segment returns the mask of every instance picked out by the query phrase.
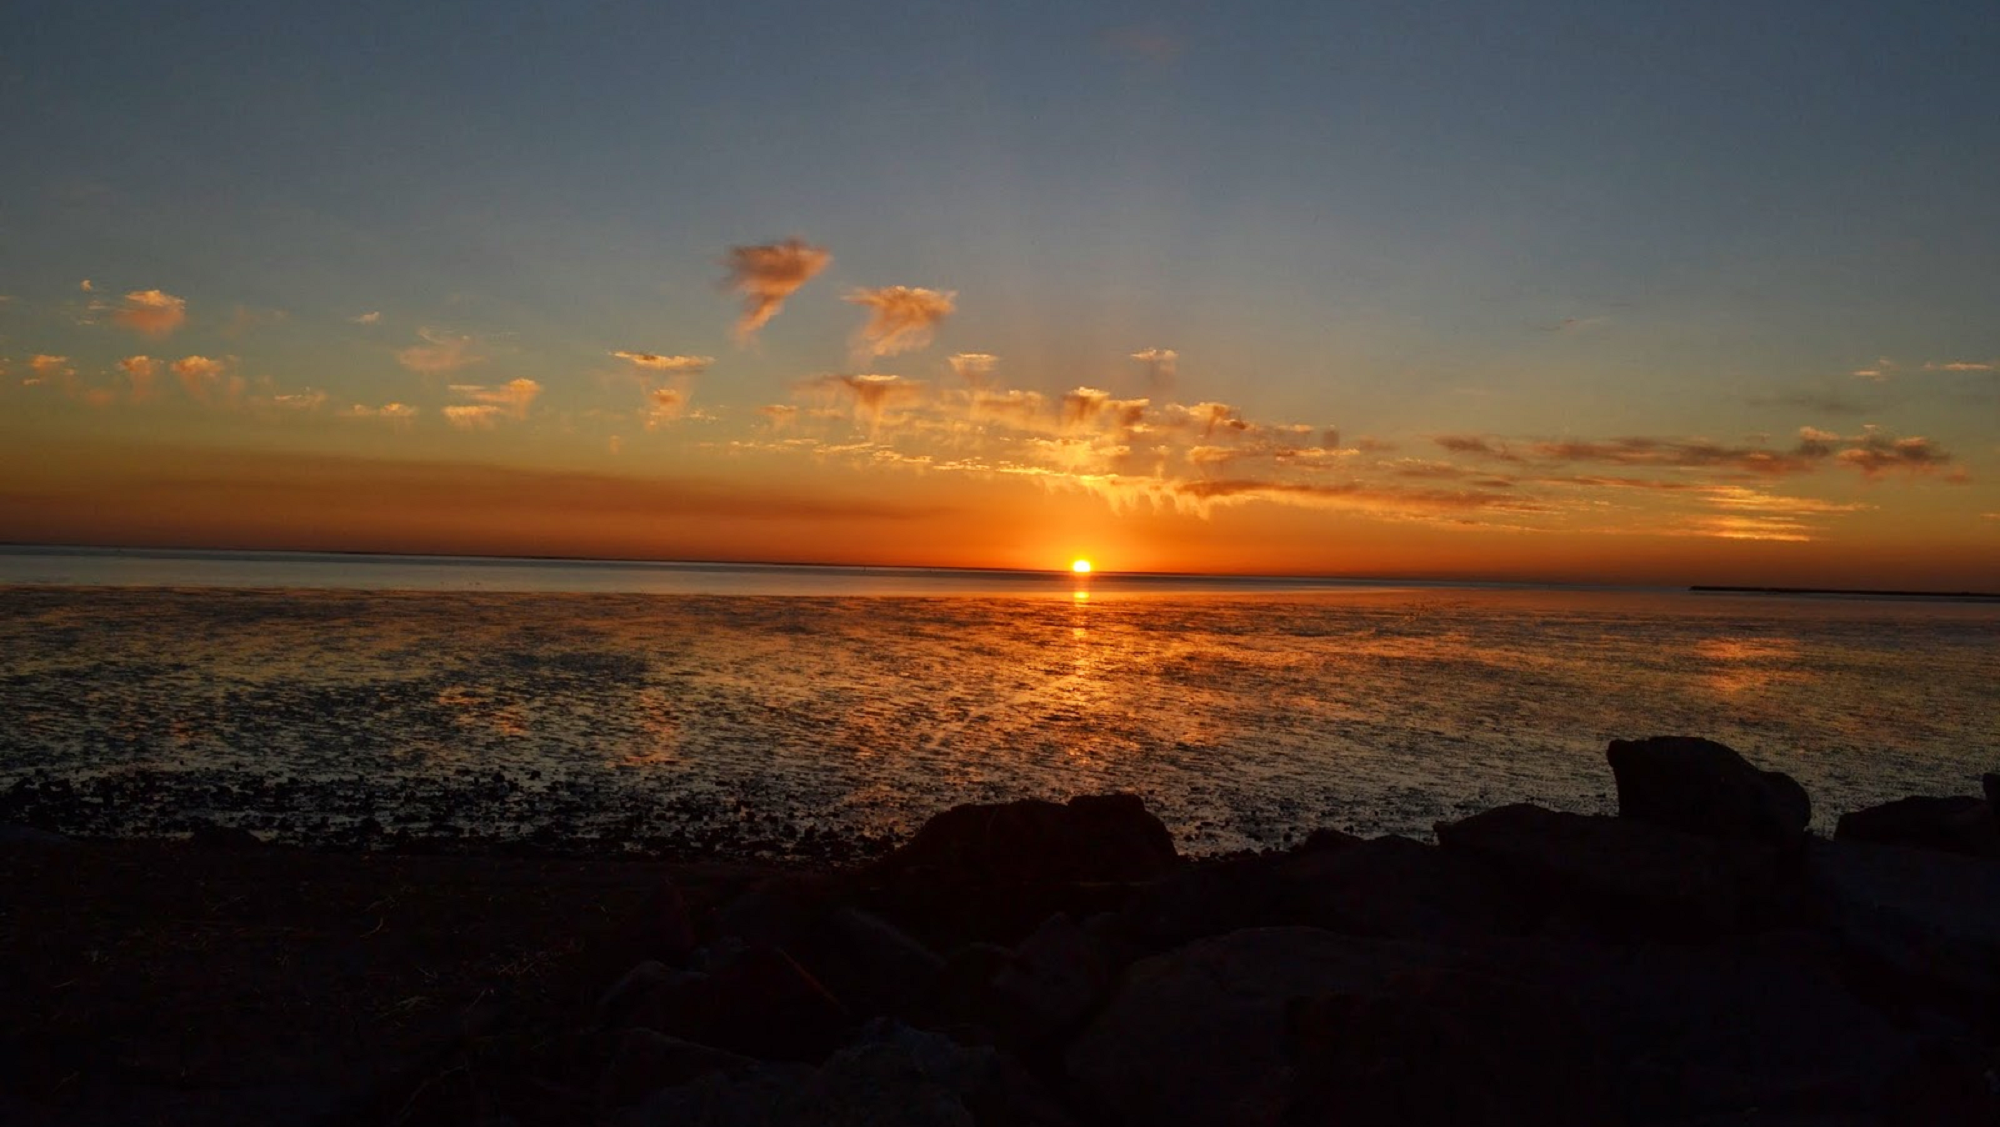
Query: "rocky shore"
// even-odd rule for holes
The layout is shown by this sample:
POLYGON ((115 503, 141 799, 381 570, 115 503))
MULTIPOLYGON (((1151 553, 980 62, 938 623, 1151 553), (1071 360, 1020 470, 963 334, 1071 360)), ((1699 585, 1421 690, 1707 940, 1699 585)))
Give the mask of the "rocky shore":
MULTIPOLYGON (((1968 1125, 2000 1123, 2000 831, 1993 794, 1909 799, 1843 816, 1831 841, 1808 834, 1810 799, 1795 782, 1704 739, 1658 738, 1609 745, 1620 813, 1593 817, 1513 804, 1437 826, 1436 843, 1322 830, 1290 850, 1190 862, 1138 798, 1115 795, 954 807, 882 858, 842 870, 636 865, 561 905, 539 899, 554 956, 533 990, 493 966, 471 966, 430 1033, 362 1076, 206 1104, 155 1097, 151 1121, 692 1124, 1265 1125, 1968 1125)), ((85 1068, 71 1086, 30 1083, 18 1068, 0 1109, 21 1122, 118 1122, 138 1104, 83 1097, 118 1077, 85 1068)), ((13 863, 59 871, 73 846, 15 829, 0 846, 13 863)), ((223 833, 211 836, 214 856, 279 852, 223 833)), ((463 904, 437 911, 430 927, 450 929, 463 904)), ((465 943, 479 943, 475 917, 460 924, 465 943)), ((10 1032, 17 1059, 32 1029, 10 1032)))

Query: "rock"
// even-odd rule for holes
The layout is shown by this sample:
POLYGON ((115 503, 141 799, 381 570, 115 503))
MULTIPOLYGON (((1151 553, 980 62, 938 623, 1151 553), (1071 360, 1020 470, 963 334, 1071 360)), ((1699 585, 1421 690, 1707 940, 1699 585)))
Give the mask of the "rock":
POLYGON ((1759 770, 1722 743, 1692 737, 1657 737, 1636 741, 1612 740, 1606 755, 1616 778, 1620 816, 1704 836, 1747 839, 1776 846, 1799 842, 1811 817, 1810 797, 1798 783, 1780 772, 1759 770))
POLYGON ((1064 1032, 1092 1011, 1111 985, 1112 964, 1084 929, 1066 914, 1055 914, 1016 948, 992 978, 992 989, 999 1000, 1017 1015, 1028 1028, 1027 1039, 1064 1032))
POLYGON ((1825 906, 1832 926, 1844 945, 1907 981, 1935 986, 1961 997, 1969 994, 1988 1001, 2000 1000, 2000 861, 1889 845, 1840 841, 1813 843, 1806 856, 1807 883, 1825 906))
POLYGON ((1440 843, 1446 851, 1483 862, 1505 877, 1520 896, 1553 909, 1568 908, 1618 932, 1672 937, 1713 934, 1758 925, 1777 910, 1778 862, 1773 851, 1758 845, 1693 835, 1631 819, 1561 813, 1517 803, 1436 827, 1440 843))
POLYGON ((1336 1123, 1348 1127, 1400 1127, 1407 1124, 1470 1124, 1551 1127, 1598 1127, 1620 1121, 1611 1075, 1581 1021, 1560 998, 1539 987, 1457 969, 1400 973, 1381 991, 1337 992, 1294 1001, 1287 1013, 1298 1048, 1299 1085, 1286 1123, 1336 1123))
POLYGON ((1980 857, 2000 857, 2000 827, 1988 802, 1974 797, 1918 797, 1906 798, 1842 815, 1835 829, 1835 839, 1940 850, 1980 857))
POLYGON ((1295 1096, 1294 1040, 1288 1025, 1288 1008, 1294 999, 1337 992, 1367 992, 1381 989, 1400 971, 1451 965, 1463 956, 1442 947, 1344 936, 1312 928, 1267 928, 1244 930, 1195 942, 1179 950, 1139 961, 1128 968, 1108 1004, 1069 1048, 1064 1060, 1075 1086, 1111 1121, 1168 1126, 1218 1124, 1279 1124, 1295 1096))
POLYGON ((961 1047, 941 1036, 894 1023, 871 1025, 854 1044, 832 1055, 821 1068, 761 1065, 731 1076, 711 1075, 683 1087, 660 1090, 621 1122, 636 1127, 970 1127, 976 1123, 1005 1127, 1068 1127, 1070 1121, 1032 1079, 990 1049, 961 1047))
POLYGON ((707 950, 707 964, 698 970, 673 970, 653 960, 638 965, 607 992, 597 1005, 598 1024, 606 1029, 633 1026, 750 1056, 772 1060, 819 1061, 832 1049, 851 1022, 846 1008, 782 950, 768 945, 719 944, 707 950))
POLYGON ((1742 1122, 1817 1122, 1851 1114, 1872 1123, 1972 1124, 1987 1112, 1977 1043, 1962 1046, 1976 1055, 1937 1052, 1942 1042, 1901 1029, 1848 992, 1838 946, 1813 933, 1790 931, 1731 938, 1708 944, 1613 946, 1521 940, 1499 940, 1467 964, 1469 969, 1521 982, 1573 1013, 1610 1075, 1624 1121, 1643 1123, 1737 1122, 1736 1115, 1762 1115, 1742 1122))
POLYGON ((2000 812, 2000 773, 1984 773, 1982 777, 1982 791, 1990 809, 2000 812))
POLYGON ((1164 950, 1198 938, 1248 927, 1309 926, 1352 934, 1454 943, 1478 935, 1517 932, 1526 924, 1528 912, 1496 886, 1488 870, 1434 846, 1399 837, 1384 838, 1190 866, 1139 890, 1120 914, 1120 927, 1135 944, 1149 951, 1164 950))
POLYGON ((0 845, 66 846, 72 844, 70 839, 60 834, 38 829, 34 827, 10 822, 0 822, 0 845))
POLYGON ((876 864, 877 872, 888 874, 924 873, 973 881, 1124 882, 1149 880, 1171 870, 1179 861, 1169 832, 1135 795, 1075 796, 1065 805, 1033 799, 997 804, 958 805, 928 820, 913 839, 876 864))
POLYGON ((719 933, 782 948, 857 1014, 920 1020, 926 1016, 930 986, 943 960, 923 944, 877 915, 841 904, 818 884, 781 879, 748 891, 719 912, 713 924, 719 933))
POLYGON ((758 1064, 757 1060, 641 1028, 625 1030, 599 1082, 599 1106, 603 1109, 627 1108, 662 1088, 686 1084, 707 1075, 740 1073, 758 1064))
POLYGON ((213 823, 202 822, 194 824, 188 841, 189 845, 197 848, 220 850, 236 850, 260 847, 263 841, 246 828, 226 826, 213 823))

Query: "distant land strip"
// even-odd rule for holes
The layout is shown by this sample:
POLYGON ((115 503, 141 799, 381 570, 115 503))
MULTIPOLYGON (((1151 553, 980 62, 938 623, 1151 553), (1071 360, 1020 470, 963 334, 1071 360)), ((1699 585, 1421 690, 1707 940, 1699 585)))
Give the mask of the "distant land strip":
POLYGON ((1691 585, 1688 590, 1697 593, 1733 593, 1908 598, 1975 600, 2000 600, 2000 593, 1963 591, 1959 592, 1855 589, 1829 589, 1798 587, 1758 586, 1691 585))

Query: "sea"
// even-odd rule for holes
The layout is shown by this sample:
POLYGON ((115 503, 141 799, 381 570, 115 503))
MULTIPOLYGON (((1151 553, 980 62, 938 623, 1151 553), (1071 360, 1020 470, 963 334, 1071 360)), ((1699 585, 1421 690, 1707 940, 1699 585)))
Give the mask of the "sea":
POLYGON ((277 553, 0 548, 0 819, 89 836, 172 836, 201 823, 246 827, 266 838, 303 844, 512 843, 770 859, 842 860, 879 853, 952 804, 1118 791, 1140 794, 1190 855, 1280 847, 1319 827, 1429 837, 1435 823, 1514 801, 1579 812, 1616 811, 1607 743, 1656 735, 1707 736, 1805 784, 1822 832, 1847 811, 1912 794, 1978 794, 1982 772, 2000 770, 2000 601, 1517 585, 277 553))

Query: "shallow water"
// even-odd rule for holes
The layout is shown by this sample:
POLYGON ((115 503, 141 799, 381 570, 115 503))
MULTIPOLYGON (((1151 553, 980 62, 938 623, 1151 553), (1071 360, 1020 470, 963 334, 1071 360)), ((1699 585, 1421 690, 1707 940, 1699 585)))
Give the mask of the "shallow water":
POLYGON ((0 791, 16 784, 15 808, 68 782, 68 803, 40 805, 73 832, 171 832, 193 816, 253 826, 293 840, 337 837, 366 816, 410 833, 590 837, 772 855, 814 851, 830 840, 886 843, 953 802, 1124 790, 1142 794, 1191 853, 1276 845, 1318 826, 1425 835, 1434 821, 1512 800, 1588 812, 1616 807, 1605 743, 1654 734, 1708 735, 1805 783, 1824 829, 1839 812, 1910 793, 1976 793, 1979 773, 1999 766, 2000 606, 1971 604, 1519 589, 1390 588, 1295 591, 823 597, 555 592, 192 589, 0 586, 0 791))

